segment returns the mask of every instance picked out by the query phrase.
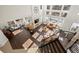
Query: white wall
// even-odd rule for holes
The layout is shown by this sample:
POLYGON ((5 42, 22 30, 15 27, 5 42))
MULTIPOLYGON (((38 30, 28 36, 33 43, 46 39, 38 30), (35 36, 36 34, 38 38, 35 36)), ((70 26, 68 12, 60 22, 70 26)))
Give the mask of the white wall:
POLYGON ((65 30, 69 30, 72 24, 72 23, 76 22, 79 23, 79 15, 76 14, 79 13, 79 5, 72 5, 69 12, 67 16, 64 20, 63 29, 65 30))
MULTIPOLYGON (((5 6, 0 5, 0 28, 4 26, 5 24, 6 26, 6 22, 9 20, 13 20, 19 18, 25 17, 32 16, 32 11, 31 7, 33 6, 29 5, 11 5, 7 6, 3 5, 5 6)), ((72 5, 68 14, 66 18, 64 18, 64 20, 63 29, 68 30, 69 30, 70 27, 73 22, 79 22, 79 16, 76 14, 79 13, 79 5, 72 5)))
POLYGON ((13 20, 24 17, 29 17, 33 14, 30 13, 32 13, 31 9, 31 5, 3 5, 5 6, 1 5, 0 6, 0 28, 2 28, 5 24, 6 26, 6 22, 10 20, 13 20))

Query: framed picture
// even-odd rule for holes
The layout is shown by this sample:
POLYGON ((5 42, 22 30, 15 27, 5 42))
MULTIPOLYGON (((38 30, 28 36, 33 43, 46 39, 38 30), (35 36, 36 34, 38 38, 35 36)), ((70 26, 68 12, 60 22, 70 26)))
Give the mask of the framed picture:
POLYGON ((50 10, 50 5, 47 5, 47 10, 50 10))
POLYGON ((42 10, 42 5, 40 5, 40 9, 42 10))
POLYGON ((62 9, 62 5, 54 5, 53 7, 52 5, 52 10, 61 10, 62 9))
POLYGON ((69 10, 70 9, 70 5, 64 5, 63 11, 64 10, 69 10))
POLYGON ((46 11, 46 15, 49 15, 51 13, 48 11, 46 11))
POLYGON ((62 12, 61 15, 61 17, 66 17, 67 15, 67 13, 62 12))
POLYGON ((54 16, 59 16, 60 14, 60 12, 51 12, 51 15, 54 16))

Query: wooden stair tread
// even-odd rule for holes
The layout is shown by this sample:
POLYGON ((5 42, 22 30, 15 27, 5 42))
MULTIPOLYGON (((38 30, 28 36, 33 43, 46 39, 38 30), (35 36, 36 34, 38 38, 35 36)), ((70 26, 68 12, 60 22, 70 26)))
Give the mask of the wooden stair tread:
POLYGON ((51 49, 50 44, 46 46, 48 46, 48 52, 51 53, 51 49))
POLYGON ((48 53, 48 48, 49 47, 45 46, 45 53, 48 53))
POLYGON ((57 47, 55 42, 53 42, 53 45, 56 51, 56 53, 59 53, 59 51, 57 47))
POLYGON ((39 50, 44 50, 40 52, 45 53, 62 53, 66 52, 58 40, 57 39, 54 41, 50 42, 47 44, 43 45, 39 48, 42 48, 39 50))
POLYGON ((54 53, 55 53, 55 51, 52 45, 53 44, 50 44, 51 52, 54 53))
POLYGON ((61 53, 63 53, 63 50, 60 44, 56 41, 56 43, 61 53))

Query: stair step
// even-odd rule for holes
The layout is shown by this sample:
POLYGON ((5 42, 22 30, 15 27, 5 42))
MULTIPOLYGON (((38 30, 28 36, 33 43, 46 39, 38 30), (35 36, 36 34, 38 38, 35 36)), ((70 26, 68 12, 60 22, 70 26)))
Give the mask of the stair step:
POLYGON ((44 53, 44 47, 41 47, 41 52, 44 53))
POLYGON ((47 45, 48 49, 48 53, 51 53, 51 50, 50 45, 47 45))
POLYGON ((66 53, 66 51, 63 47, 59 41, 58 39, 58 42, 61 46, 64 52, 62 53, 66 53))
POLYGON ((55 42, 53 42, 53 45, 56 51, 56 53, 59 53, 59 51, 55 42))
POLYGON ((54 45, 53 42, 51 43, 54 51, 56 54, 56 50, 54 45))
POLYGON ((58 47, 58 48, 62 54, 64 52, 62 47, 61 46, 57 40, 56 43, 58 47))
POLYGON ((48 43, 49 44, 43 45, 39 48, 41 53, 62 53, 66 52, 58 40, 57 38, 56 40, 48 43))
POLYGON ((43 52, 42 48, 39 48, 39 52, 43 52))
POLYGON ((45 53, 48 53, 48 47, 46 46, 44 46, 44 49, 45 53))
POLYGON ((52 43, 50 43, 50 49, 52 53, 55 53, 54 46, 53 48, 52 43))

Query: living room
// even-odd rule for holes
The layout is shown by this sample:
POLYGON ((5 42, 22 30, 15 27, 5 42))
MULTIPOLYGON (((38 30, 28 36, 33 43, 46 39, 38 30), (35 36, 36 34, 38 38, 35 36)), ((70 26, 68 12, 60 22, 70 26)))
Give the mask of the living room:
POLYGON ((79 6, 77 5, 0 5, 0 34, 1 38, 0 45, 0 50, 4 53, 74 53, 72 52, 77 53, 79 52, 78 47, 78 43, 79 41, 78 41, 79 21, 78 19, 79 15, 79 6), (76 47, 75 48, 75 49, 72 48, 76 47))

